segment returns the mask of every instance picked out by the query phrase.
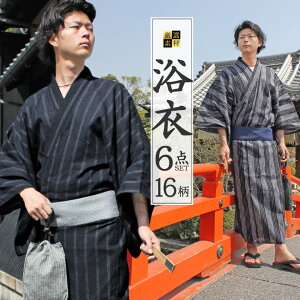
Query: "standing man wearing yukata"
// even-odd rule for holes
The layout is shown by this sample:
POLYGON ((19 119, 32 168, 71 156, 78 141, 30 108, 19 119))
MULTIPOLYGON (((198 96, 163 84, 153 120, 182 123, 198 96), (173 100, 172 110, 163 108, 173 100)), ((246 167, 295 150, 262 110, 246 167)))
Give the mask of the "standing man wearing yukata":
POLYGON ((300 130, 300 121, 293 105, 281 82, 273 70, 261 64, 256 55, 265 47, 265 36, 260 27, 249 21, 245 21, 236 28, 234 36, 236 45, 243 55, 234 64, 222 70, 214 81, 201 105, 199 115, 196 121, 196 126, 203 130, 219 134, 220 142, 220 152, 219 156, 222 162, 233 162, 233 174, 235 186, 236 205, 235 230, 242 235, 247 244, 248 250, 244 257, 244 264, 249 267, 261 267, 256 243, 275 243, 275 250, 274 267, 289 269, 296 273, 300 273, 300 263, 288 249, 285 242, 284 197, 279 165, 278 150, 282 162, 289 160, 289 153, 285 143, 284 134, 290 134, 300 130))
POLYGON ((38 43, 43 55, 55 66, 55 75, 49 85, 28 98, 7 133, 7 138, 0 156, 0 213, 4 214, 20 207, 20 214, 15 245, 18 254, 24 254, 30 241, 38 241, 42 238, 40 219, 47 219, 52 212, 51 205, 71 205, 68 215, 73 215, 72 222, 56 229, 55 238, 62 243, 65 252, 68 275, 70 299, 128 299, 128 270, 126 258, 126 247, 129 246, 134 254, 138 256, 139 248, 148 255, 153 253, 152 246, 159 248, 159 241, 149 227, 150 167, 150 145, 132 100, 124 86, 113 81, 95 78, 84 64, 86 59, 91 55, 94 43, 93 22, 96 13, 93 5, 83 0, 70 0, 61 2, 51 7, 45 12, 39 30, 38 43), (138 248, 134 247, 139 239, 138 248))

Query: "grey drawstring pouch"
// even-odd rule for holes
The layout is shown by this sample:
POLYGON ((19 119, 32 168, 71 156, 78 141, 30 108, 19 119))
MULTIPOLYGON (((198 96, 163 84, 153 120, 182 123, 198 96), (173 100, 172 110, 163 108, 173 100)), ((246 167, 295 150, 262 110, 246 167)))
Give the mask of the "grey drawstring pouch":
POLYGON ((53 236, 50 231, 48 226, 44 230, 48 238, 38 243, 30 243, 29 247, 26 254, 23 273, 23 299, 28 300, 68 300, 67 274, 66 269, 65 253, 60 242, 56 243, 51 243, 53 236))

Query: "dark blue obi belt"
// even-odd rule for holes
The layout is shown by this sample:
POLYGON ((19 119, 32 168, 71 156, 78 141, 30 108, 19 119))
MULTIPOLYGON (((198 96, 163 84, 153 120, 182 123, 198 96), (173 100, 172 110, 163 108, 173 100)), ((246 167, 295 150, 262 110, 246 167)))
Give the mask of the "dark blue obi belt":
POLYGON ((272 128, 267 128, 249 127, 239 126, 235 126, 231 128, 232 131, 231 136, 231 140, 235 140, 254 141, 270 141, 274 140, 273 132, 272 128))

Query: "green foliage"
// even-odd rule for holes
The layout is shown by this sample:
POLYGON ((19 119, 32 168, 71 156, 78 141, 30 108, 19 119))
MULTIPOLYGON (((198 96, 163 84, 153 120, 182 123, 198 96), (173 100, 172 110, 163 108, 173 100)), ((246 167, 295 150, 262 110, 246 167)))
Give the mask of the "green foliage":
POLYGON ((142 83, 141 77, 135 76, 121 76, 121 81, 114 75, 112 74, 108 74, 108 75, 101 77, 101 78, 109 80, 113 80, 117 82, 121 82, 124 85, 129 92, 133 99, 136 105, 138 105, 149 113, 150 113, 150 108, 149 108, 151 92, 150 91, 150 81, 147 82, 147 86, 143 86, 142 83))
MULTIPOLYGON (((221 162, 218 156, 219 150, 219 140, 217 135, 204 132, 205 131, 196 130, 194 133, 194 164, 205 163, 221 163, 221 162)), ((223 189, 225 192, 232 191, 233 187, 233 182, 231 174, 225 174, 222 179, 223 183, 223 189)), ((202 177, 194 177, 194 197, 200 196, 202 189, 202 183, 205 179, 202 177)))
MULTIPOLYGON (((193 142, 194 150, 193 148, 194 154, 194 164, 205 163, 209 163, 216 162, 218 159, 217 155, 219 147, 217 137, 211 134, 209 134, 199 130, 194 130, 194 138, 193 142)), ((202 184, 205 179, 199 175, 198 177, 194 177, 193 194, 194 197, 197 197, 201 195, 202 188, 202 184)))
POLYGON ((118 82, 119 82, 119 81, 115 75, 111 74, 106 74, 108 75, 100 77, 103 79, 110 80, 112 80, 118 82))
POLYGON ((145 87, 142 86, 142 82, 140 77, 134 76, 121 76, 121 78, 122 82, 132 96, 135 103, 140 106, 144 109, 148 111, 148 113, 150 112, 150 108, 148 108, 150 102, 150 98, 151 94, 149 84, 145 87))
POLYGON ((224 223, 223 227, 224 231, 231 229, 235 228, 234 227, 234 221, 235 213, 235 209, 230 209, 232 210, 228 210, 224 212, 224 223))
POLYGON ((130 93, 136 88, 139 88, 141 85, 141 78, 137 76, 121 76, 121 78, 122 82, 130 93))
POLYGON ((219 144, 217 135, 207 133, 203 131, 198 130, 194 130, 194 163, 205 163, 220 162, 219 157, 218 159, 219 144))
POLYGON ((19 34, 28 34, 28 28, 11 27, 10 27, 5 29, 0 30, 0 32, 10 33, 19 34))
MULTIPOLYGON (((199 239, 200 217, 196 217, 174 224, 168 226, 155 231, 155 234, 160 238, 167 239, 165 238, 184 240, 192 240, 199 239)), ((224 231, 234 228, 234 221, 235 211, 236 210, 233 209, 224 211, 224 226, 223 224, 224 231)))
POLYGON ((146 110, 142 109, 137 109, 138 112, 140 117, 145 131, 149 139, 150 139, 151 133, 151 127, 150 118, 146 116, 149 113, 146 110))
POLYGON ((199 217, 194 217, 175 224, 171 225, 168 226, 155 231, 156 235, 161 238, 168 238, 185 240, 186 239, 194 239, 199 237, 199 217))
POLYGON ((291 171, 294 176, 296 173, 296 147, 288 147, 288 148, 290 155, 291 161, 290 159, 291 171))

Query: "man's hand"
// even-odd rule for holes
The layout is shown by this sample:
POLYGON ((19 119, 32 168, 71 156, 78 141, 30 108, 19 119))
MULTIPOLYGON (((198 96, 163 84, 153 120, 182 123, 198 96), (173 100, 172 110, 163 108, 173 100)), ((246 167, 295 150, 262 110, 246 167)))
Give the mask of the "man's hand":
POLYGON ((154 247, 159 250, 160 250, 160 242, 158 238, 156 236, 151 230, 148 226, 139 226, 138 228, 138 232, 140 237, 142 241, 142 243, 140 247, 141 250, 144 254, 149 255, 149 259, 155 258, 155 256, 150 254, 153 254, 153 247, 154 247))
POLYGON ((220 146, 219 157, 223 164, 226 165, 232 161, 232 160, 230 157, 230 149, 227 142, 227 132, 225 128, 221 127, 219 128, 218 129, 219 138, 220 142, 220 146))
POLYGON ((286 143, 280 143, 278 146, 281 159, 281 162, 285 162, 289 160, 290 156, 289 152, 285 144, 286 143))
POLYGON ((276 130, 275 133, 278 144, 279 151, 281 159, 281 162, 286 162, 290 157, 289 152, 285 144, 284 131, 285 130, 280 129, 278 130, 276 130))
POLYGON ((148 210, 147 205, 147 200, 145 196, 143 194, 139 193, 133 193, 132 196, 133 203, 135 214, 137 219, 138 227, 138 233, 142 241, 142 246, 141 244, 140 248, 146 255, 150 255, 149 259, 150 258, 154 258, 153 251, 153 247, 158 248, 156 249, 160 250, 160 242, 158 238, 156 236, 151 230, 149 226, 148 210))
POLYGON ((42 219, 47 219, 52 212, 52 210, 48 203, 50 203, 49 199, 37 191, 33 188, 26 188, 19 193, 23 200, 27 211, 30 216, 36 221, 42 219))
POLYGON ((229 163, 233 160, 230 157, 230 149, 228 145, 226 144, 222 145, 220 145, 220 148, 219 157, 222 162, 225 163, 225 160, 228 164, 229 163))

